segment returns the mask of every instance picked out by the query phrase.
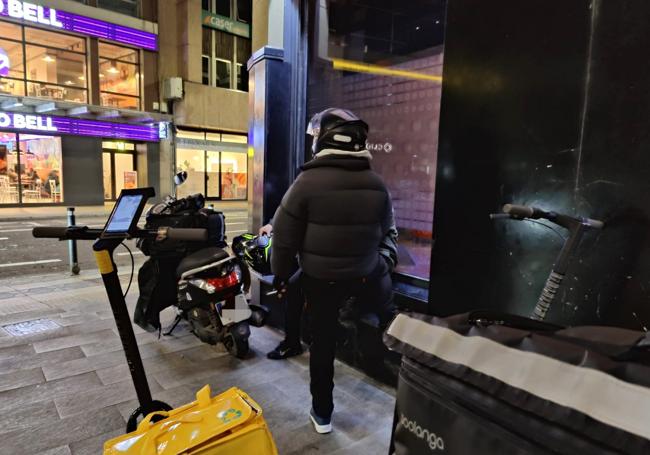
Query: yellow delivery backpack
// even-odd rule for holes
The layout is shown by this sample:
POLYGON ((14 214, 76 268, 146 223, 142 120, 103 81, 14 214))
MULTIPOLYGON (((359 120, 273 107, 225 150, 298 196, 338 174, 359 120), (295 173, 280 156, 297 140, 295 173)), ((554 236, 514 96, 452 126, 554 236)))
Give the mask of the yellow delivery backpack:
POLYGON ((232 388, 215 397, 211 397, 211 388, 207 385, 196 394, 196 401, 168 412, 162 411, 149 414, 139 425, 136 431, 107 441, 104 446, 104 455, 175 455, 179 454, 194 455, 277 455, 277 450, 269 430, 262 416, 262 409, 246 393, 236 388, 232 388), (156 416, 165 418, 153 424, 152 420, 156 416))

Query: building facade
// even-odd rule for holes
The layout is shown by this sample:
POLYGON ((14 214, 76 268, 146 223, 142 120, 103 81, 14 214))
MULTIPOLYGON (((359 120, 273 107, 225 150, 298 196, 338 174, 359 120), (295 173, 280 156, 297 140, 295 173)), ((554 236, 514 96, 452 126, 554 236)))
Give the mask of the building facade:
POLYGON ((158 0, 158 18, 160 29, 160 63, 159 70, 162 87, 162 108, 173 116, 174 135, 170 153, 173 171, 188 171, 188 181, 176 191, 179 196, 200 192, 213 201, 244 201, 248 199, 248 81, 247 62, 251 54, 251 41, 253 25, 251 0, 158 0), (182 93, 169 93, 163 88, 179 78, 182 82, 182 93), (175 9, 164 6, 174 3, 175 9))
POLYGON ((159 186, 161 132, 165 133, 168 116, 161 114, 158 77, 158 27, 155 21, 155 3, 146 1, 88 0, 84 2, 67 0, 35 1, 0 0, 0 146, 0 207, 45 204, 98 205, 116 198, 121 189, 138 186, 159 186))

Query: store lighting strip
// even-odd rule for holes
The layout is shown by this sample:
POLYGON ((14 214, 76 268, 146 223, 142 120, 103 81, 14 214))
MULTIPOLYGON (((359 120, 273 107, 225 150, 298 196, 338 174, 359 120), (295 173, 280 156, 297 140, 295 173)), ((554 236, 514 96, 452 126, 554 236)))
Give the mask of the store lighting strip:
POLYGON ((332 58, 333 68, 337 70, 366 73, 384 76, 400 77, 410 79, 423 80, 435 82, 442 82, 442 76, 431 75, 413 71, 396 69, 370 64, 347 60, 344 59, 332 58))

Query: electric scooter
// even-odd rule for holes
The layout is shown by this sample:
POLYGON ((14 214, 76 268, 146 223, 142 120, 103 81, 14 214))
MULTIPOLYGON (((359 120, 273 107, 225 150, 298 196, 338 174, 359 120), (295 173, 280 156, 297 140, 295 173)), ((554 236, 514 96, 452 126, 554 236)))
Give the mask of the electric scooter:
MULTIPOLYGON (((170 411, 172 407, 162 401, 153 400, 132 326, 129 314, 113 257, 114 250, 127 239, 140 238, 155 238, 161 240, 167 239, 190 242, 194 241, 205 242, 208 234, 206 229, 164 228, 156 230, 138 229, 137 224, 147 200, 155 195, 153 188, 123 189, 104 229, 92 229, 85 226, 61 227, 37 227, 33 229, 33 236, 39 238, 56 238, 60 240, 93 240, 94 255, 103 281, 127 361, 140 406, 132 413, 127 423, 127 432, 136 431, 139 418, 158 411, 170 411)), ((158 416, 153 416, 154 423, 158 416)))
POLYGON ((569 266, 585 232, 590 229, 601 229, 605 226, 602 221, 586 218, 573 217, 552 211, 547 211, 534 207, 506 204, 503 208, 503 213, 490 215, 490 219, 534 220, 545 219, 569 231, 569 236, 565 240, 564 244, 546 282, 532 314, 531 318, 542 321, 546 318, 547 313, 555 299, 559 288, 566 275, 569 266))

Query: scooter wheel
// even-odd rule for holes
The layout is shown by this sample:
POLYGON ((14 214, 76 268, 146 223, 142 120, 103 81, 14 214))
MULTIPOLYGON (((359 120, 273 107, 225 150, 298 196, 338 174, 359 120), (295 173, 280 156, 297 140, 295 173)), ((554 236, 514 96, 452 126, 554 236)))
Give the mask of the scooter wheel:
MULTIPOLYGON (((152 412, 161 411, 169 411, 173 409, 171 406, 161 401, 153 400, 147 407, 140 406, 134 410, 127 421, 126 432, 130 433, 136 430, 140 420, 152 412)), ((163 416, 155 416, 151 419, 154 423, 163 419, 163 416)))
POLYGON ((223 342, 226 348, 229 353, 234 356, 241 359, 245 358, 249 351, 249 344, 248 340, 232 334, 230 333, 226 335, 223 342))

